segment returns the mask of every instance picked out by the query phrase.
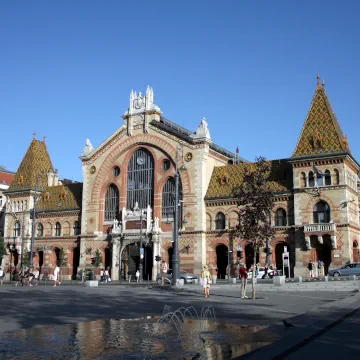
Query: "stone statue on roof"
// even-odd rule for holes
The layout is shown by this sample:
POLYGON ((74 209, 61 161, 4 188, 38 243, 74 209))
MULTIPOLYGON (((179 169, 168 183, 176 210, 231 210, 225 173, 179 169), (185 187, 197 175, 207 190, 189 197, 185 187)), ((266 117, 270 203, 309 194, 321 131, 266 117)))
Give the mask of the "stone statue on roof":
POLYGON ((200 139, 201 138, 205 138, 211 140, 210 133, 208 128, 208 124, 205 117, 203 117, 196 131, 195 136, 195 137, 200 139))
POLYGON ((86 144, 83 150, 82 156, 85 156, 89 154, 93 151, 94 148, 91 143, 89 139, 87 137, 86 142, 86 144))

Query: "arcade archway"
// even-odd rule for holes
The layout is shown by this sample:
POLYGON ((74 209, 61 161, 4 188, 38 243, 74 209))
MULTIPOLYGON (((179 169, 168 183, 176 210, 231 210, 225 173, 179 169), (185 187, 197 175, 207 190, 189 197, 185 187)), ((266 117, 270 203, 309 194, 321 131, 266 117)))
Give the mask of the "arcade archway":
MULTIPOLYGON (((245 258, 246 268, 248 269, 253 265, 254 261, 254 248, 252 244, 247 244, 245 247, 245 258)), ((256 264, 259 263, 259 252, 257 249, 256 256, 256 264)))

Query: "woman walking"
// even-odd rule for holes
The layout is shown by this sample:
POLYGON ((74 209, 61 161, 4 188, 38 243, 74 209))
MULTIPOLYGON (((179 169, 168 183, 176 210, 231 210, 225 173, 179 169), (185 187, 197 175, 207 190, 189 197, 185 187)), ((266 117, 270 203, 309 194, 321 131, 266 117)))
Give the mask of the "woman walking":
POLYGON ((208 298, 210 295, 210 283, 211 285, 210 273, 207 265, 204 265, 203 270, 201 275, 203 283, 204 293, 205 298, 208 298))

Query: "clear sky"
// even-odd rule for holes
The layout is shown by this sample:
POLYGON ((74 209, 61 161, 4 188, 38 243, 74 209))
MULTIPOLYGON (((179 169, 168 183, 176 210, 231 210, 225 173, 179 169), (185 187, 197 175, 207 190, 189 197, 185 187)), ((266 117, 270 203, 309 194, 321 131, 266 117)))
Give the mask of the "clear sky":
POLYGON ((327 94, 343 130, 347 134, 353 155, 360 162, 359 121, 360 65, 360 1, 282 1, 278 0, 266 1, 186 1, 108 1, 0 1, 0 135, 1 143, 0 164, 15 171, 30 143, 34 130, 40 140, 45 134, 53 166, 59 169, 60 176, 76 180, 82 180, 80 156, 87 137, 95 147, 124 124, 121 116, 127 108, 131 89, 144 92, 148 84, 154 88, 155 100, 167 118, 191 130, 195 130, 203 116, 207 118, 213 142, 233 151, 238 144, 241 157, 251 160, 260 155, 273 159, 290 157, 295 147, 316 87, 316 74, 320 72, 326 83, 327 94))

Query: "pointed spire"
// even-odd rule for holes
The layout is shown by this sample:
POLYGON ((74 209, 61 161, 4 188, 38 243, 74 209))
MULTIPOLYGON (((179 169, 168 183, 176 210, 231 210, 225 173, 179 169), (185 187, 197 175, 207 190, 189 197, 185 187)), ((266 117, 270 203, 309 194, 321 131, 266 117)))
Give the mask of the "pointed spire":
POLYGON ((319 90, 320 86, 320 73, 318 73, 317 76, 317 87, 319 90))
POLYGON ((236 150, 236 154, 239 154, 239 147, 237 145, 236 150))
POLYGON ((326 81, 322 80, 322 87, 324 90, 325 86, 325 82, 326 81))
POLYGON ((33 136, 32 140, 35 141, 36 139, 36 132, 33 132, 33 136))
POLYGON ((43 137, 43 142, 46 143, 46 136, 43 137))

